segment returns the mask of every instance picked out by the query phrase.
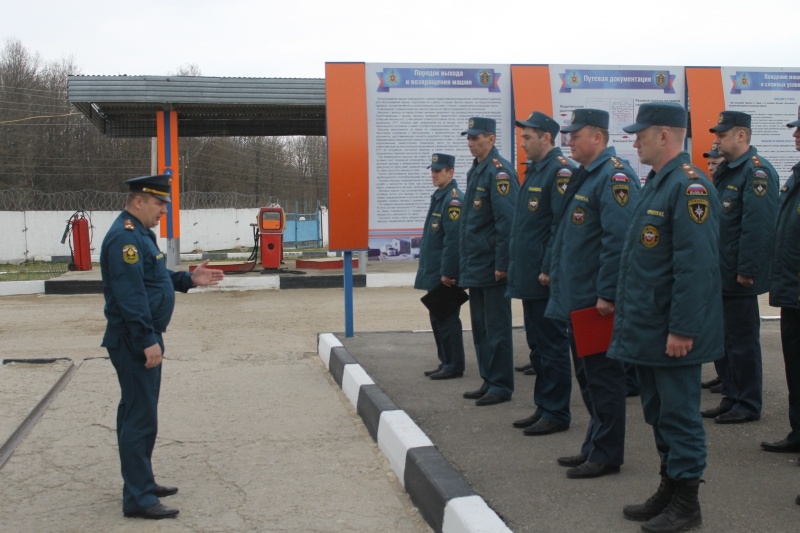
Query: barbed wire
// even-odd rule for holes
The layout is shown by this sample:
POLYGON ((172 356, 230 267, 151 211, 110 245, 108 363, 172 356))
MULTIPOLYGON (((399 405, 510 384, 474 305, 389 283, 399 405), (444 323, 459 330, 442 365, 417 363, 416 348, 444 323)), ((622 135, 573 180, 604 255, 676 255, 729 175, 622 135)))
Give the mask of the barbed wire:
MULTIPOLYGON (((18 188, 14 189, 0 190, 0 211, 116 211, 124 208, 127 193, 90 190, 55 192, 44 192, 31 189, 18 188)), ((242 209, 278 205, 289 211, 295 209, 295 202, 280 199, 270 195, 252 195, 234 192, 209 192, 187 191, 180 194, 181 209, 242 209)), ((317 199, 321 205, 326 205, 327 199, 317 199)))

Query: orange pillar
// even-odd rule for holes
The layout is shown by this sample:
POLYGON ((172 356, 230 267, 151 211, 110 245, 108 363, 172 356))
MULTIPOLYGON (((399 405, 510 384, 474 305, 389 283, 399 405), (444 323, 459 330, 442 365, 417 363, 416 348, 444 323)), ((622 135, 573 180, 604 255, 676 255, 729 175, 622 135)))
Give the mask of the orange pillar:
POLYGON ((168 206, 166 215, 162 218, 160 226, 160 236, 167 239, 167 265, 170 269, 180 263, 180 184, 178 138, 178 119, 176 111, 157 111, 156 127, 157 125, 157 168, 159 174, 167 174, 172 176, 171 189, 171 202, 168 206))

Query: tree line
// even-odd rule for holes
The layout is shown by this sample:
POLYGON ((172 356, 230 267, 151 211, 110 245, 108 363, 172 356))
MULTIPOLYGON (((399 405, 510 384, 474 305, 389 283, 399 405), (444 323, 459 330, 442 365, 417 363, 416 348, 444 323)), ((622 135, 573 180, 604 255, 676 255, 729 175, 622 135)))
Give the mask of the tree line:
MULTIPOLYGON (((118 192, 124 179, 151 173, 151 138, 107 138, 78 111, 68 101, 68 75, 82 75, 73 58, 47 61, 26 49, 20 41, 8 40, 0 53, 0 190, 25 189, 46 193, 82 190, 118 192)), ((285 209, 293 211, 296 204, 302 210, 314 210, 318 205, 327 205, 327 146, 325 137, 232 137, 180 138, 179 147, 182 191, 197 193, 235 193, 252 197, 254 208, 279 199, 285 209)), ((187 65, 168 75, 201 75, 197 65, 187 65)))

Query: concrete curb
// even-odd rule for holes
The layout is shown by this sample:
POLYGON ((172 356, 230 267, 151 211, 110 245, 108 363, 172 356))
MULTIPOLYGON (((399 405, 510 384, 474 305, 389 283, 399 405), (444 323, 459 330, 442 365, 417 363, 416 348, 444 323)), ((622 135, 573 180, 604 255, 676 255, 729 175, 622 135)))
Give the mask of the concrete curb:
POLYGON ((30 431, 55 398, 71 379, 76 367, 71 359, 67 358, 50 358, 48 359, 0 359, 0 364, 51 364, 60 361, 69 361, 69 365, 62 375, 45 395, 41 399, 34 408, 0 448, 0 467, 1 469, 20 443, 30 431))
POLYGON ((388 460, 393 470, 416 506, 430 526, 438 533, 510 533, 511 531, 502 520, 471 487, 435 447, 433 443, 405 412, 399 409, 394 403, 373 381, 356 360, 332 333, 323 333, 318 336, 318 355, 355 408, 370 434, 388 460))

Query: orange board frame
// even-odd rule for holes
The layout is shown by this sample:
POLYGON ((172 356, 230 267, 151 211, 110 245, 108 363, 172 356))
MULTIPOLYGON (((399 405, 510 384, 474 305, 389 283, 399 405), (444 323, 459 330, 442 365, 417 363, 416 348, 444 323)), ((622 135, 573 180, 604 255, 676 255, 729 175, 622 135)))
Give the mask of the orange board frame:
POLYGON ((326 63, 326 98, 329 186, 329 251, 351 251, 368 249, 369 204, 369 165, 368 120, 367 115, 365 63, 326 63))

